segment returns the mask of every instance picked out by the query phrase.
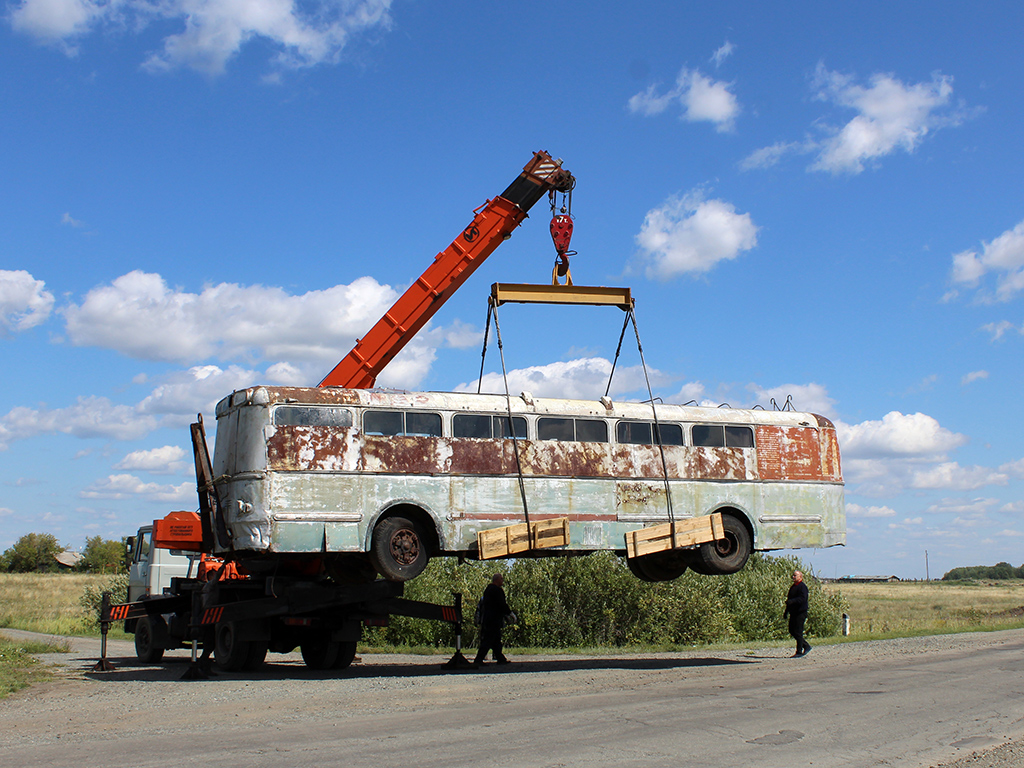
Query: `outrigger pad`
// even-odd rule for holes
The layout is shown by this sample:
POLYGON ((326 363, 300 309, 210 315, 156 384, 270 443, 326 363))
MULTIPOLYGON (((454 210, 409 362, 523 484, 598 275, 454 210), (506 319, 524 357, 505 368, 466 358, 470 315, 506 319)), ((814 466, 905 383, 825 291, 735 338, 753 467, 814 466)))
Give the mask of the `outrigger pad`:
POLYGON ((477 669, 476 665, 471 662, 465 657, 461 651, 457 651, 449 661, 442 665, 442 669, 451 670, 460 670, 477 669))

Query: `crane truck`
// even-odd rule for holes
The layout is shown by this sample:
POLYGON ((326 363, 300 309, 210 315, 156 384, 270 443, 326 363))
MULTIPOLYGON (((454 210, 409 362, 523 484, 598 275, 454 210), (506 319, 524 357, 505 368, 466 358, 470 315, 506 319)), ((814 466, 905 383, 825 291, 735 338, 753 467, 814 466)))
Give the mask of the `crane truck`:
MULTIPOLYGON (((224 671, 256 670, 270 652, 287 653, 298 647, 307 666, 317 669, 343 669, 351 663, 364 626, 384 624, 392 614, 444 621, 457 625, 461 622, 461 600, 450 606, 403 599, 402 578, 377 578, 378 568, 366 557, 347 558, 342 568, 315 552, 254 551, 226 521, 229 512, 244 515, 246 501, 232 500, 240 509, 227 510, 214 465, 235 461, 235 447, 227 445, 225 424, 218 429, 216 461, 211 461, 201 415, 191 428, 199 502, 199 512, 174 512, 141 528, 130 544, 131 567, 128 603, 106 606, 101 617, 104 629, 113 621, 125 621, 125 631, 134 634, 137 657, 146 664, 160 661, 165 650, 192 646, 194 675, 203 675, 195 659, 198 647, 224 671)), ((505 191, 476 209, 472 220, 318 386, 372 389, 380 372, 496 248, 524 221, 531 207, 546 195, 570 195, 576 180, 558 161, 544 151, 535 154, 505 191)), ((557 275, 566 275, 569 220, 564 211, 551 224, 559 231, 557 275)), ((230 412, 232 401, 252 396, 252 391, 230 395, 218 407, 218 414, 230 412)), ((400 550, 405 541, 398 531, 395 540, 400 550)), ((226 420, 239 418, 237 408, 226 420)))

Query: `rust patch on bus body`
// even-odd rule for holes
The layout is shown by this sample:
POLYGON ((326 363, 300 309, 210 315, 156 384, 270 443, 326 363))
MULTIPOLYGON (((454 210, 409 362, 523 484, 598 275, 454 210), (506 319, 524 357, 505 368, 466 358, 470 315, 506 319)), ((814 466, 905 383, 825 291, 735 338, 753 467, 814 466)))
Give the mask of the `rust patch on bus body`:
POLYGON ((811 427, 787 427, 759 425, 756 429, 758 452, 758 471, 762 480, 812 480, 821 479, 821 450, 818 430, 811 427))
POLYGON ((357 431, 351 428, 284 426, 276 427, 267 440, 268 469, 284 471, 340 471, 351 470, 356 466, 360 452, 360 439, 357 431))

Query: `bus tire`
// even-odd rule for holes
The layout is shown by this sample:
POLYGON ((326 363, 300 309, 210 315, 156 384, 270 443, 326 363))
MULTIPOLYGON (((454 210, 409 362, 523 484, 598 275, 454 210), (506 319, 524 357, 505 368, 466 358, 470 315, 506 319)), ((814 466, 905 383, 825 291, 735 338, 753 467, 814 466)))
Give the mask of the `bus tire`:
POLYGON ((751 533, 744 522, 730 514, 723 514, 724 539, 704 543, 699 546, 694 570, 707 575, 722 575, 736 573, 744 567, 753 549, 751 533))
POLYGON ((380 520, 375 526, 370 549, 370 558, 374 567, 387 581, 401 582, 411 580, 422 573, 429 561, 428 540, 417 523, 401 516, 392 516, 380 520))
POLYGON ((654 583, 674 580, 680 577, 688 568, 684 553, 680 552, 663 552, 646 555, 638 558, 627 559, 627 564, 631 572, 644 582, 654 583))
POLYGON ((135 628, 135 647, 137 658, 141 664, 151 664, 158 663, 164 655, 164 648, 156 644, 155 639, 154 622, 163 622, 162 616, 153 618, 146 616, 137 620, 135 628))
POLYGON ((216 628, 215 651, 215 658, 216 664, 222 671, 242 671, 249 661, 252 643, 239 638, 235 622, 223 622, 218 624, 216 628))

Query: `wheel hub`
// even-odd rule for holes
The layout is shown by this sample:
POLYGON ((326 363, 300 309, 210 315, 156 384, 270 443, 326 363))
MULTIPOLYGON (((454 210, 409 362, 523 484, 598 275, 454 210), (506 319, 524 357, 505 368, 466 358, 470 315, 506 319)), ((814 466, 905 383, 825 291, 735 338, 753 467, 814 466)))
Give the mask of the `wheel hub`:
POLYGON ((414 531, 407 529, 403 529, 396 532, 391 540, 391 550, 392 556, 395 562, 401 565, 409 565, 415 562, 419 556, 420 544, 417 536, 414 531))

